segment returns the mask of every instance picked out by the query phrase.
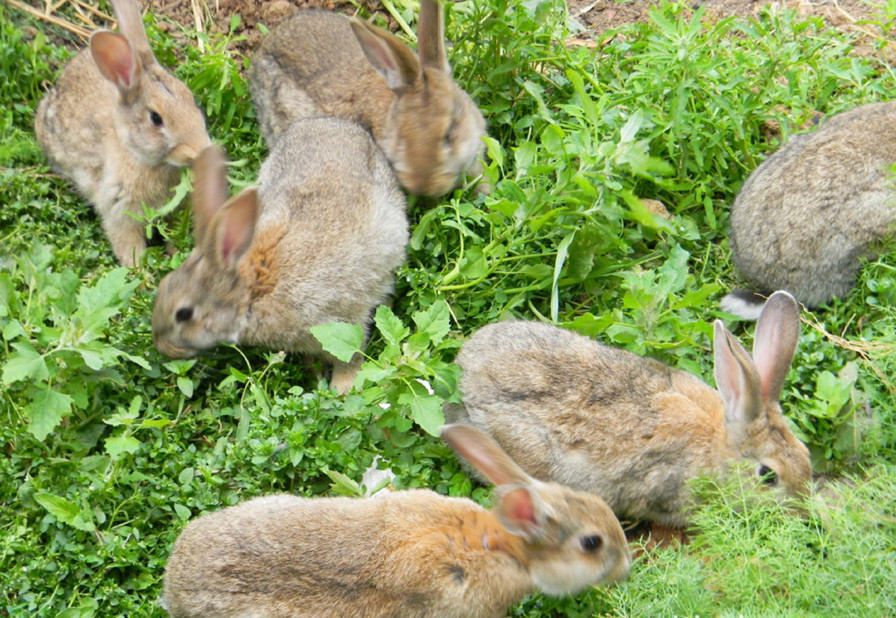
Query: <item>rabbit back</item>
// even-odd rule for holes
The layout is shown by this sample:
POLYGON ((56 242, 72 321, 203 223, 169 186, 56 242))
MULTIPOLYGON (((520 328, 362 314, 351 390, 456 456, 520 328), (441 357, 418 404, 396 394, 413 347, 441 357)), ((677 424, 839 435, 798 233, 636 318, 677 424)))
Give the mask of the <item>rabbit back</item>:
POLYGON ((485 121, 470 96, 452 80, 443 45, 440 10, 435 0, 426 0, 421 6, 420 41, 438 42, 435 62, 421 59, 394 35, 345 16, 323 11, 299 11, 280 24, 267 36, 253 61, 250 71, 250 87, 266 142, 271 146, 294 119, 325 115, 357 122, 371 133, 393 167, 403 186, 413 193, 438 196, 453 188, 461 174, 467 171, 479 172, 478 159, 484 149, 485 121))
POLYGON ((702 470, 711 471, 721 466, 728 451, 723 424, 723 404, 717 392, 693 376, 659 362, 598 343, 567 330, 541 323, 506 321, 483 326, 464 344, 456 360, 462 369, 461 391, 469 422, 490 434, 530 475, 600 495, 618 515, 677 523, 690 498, 684 482, 702 470))
POLYGON ((854 286, 861 259, 873 256, 875 244, 892 233, 896 214, 896 188, 889 167, 896 162, 896 102, 886 102, 866 105, 828 118, 816 131, 796 136, 760 165, 748 178, 735 201, 731 213, 731 241, 734 264, 744 276, 763 291, 786 289, 808 306, 814 307, 846 295, 854 286))

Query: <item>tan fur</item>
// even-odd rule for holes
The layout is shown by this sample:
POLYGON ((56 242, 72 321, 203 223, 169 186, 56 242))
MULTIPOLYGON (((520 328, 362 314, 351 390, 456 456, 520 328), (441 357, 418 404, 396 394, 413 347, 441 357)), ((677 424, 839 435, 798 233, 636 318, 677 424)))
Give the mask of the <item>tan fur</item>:
MULTIPOLYGON (((801 302, 812 308, 847 295, 854 286, 861 259, 873 257, 883 240, 892 239, 896 222, 896 179, 889 168, 896 163, 896 101, 864 105, 828 118, 814 132, 792 136, 781 149, 763 162, 747 179, 735 201, 731 213, 731 240, 733 260, 739 271, 763 292, 778 289, 787 289, 801 302)), ((749 308, 740 306, 735 297, 729 296, 722 303, 727 310, 750 318, 749 308)))
MULTIPOLYGON (((308 328, 335 321, 359 324, 367 331, 373 309, 391 294, 395 269, 403 262, 408 235, 405 200, 384 157, 364 130, 350 122, 329 118, 296 121, 272 150, 260 173, 260 213, 248 231, 239 220, 228 222, 238 209, 247 211, 254 205, 242 194, 212 208, 195 203, 197 248, 184 264, 161 282, 153 315, 153 332, 157 347, 169 356, 188 357, 223 341, 322 356, 335 366, 331 385, 340 392, 350 391, 361 356, 346 364, 324 353, 308 328), (232 257, 233 263, 221 263, 222 246, 240 246, 232 257), (177 312, 188 307, 192 312, 191 320, 179 320, 177 312)), ((223 166, 205 172, 197 168, 196 185, 214 185, 223 177, 223 166)), ((197 191, 199 198, 217 199, 222 190, 215 185, 197 191)))
POLYGON ((465 91, 453 82, 444 47, 440 8, 436 0, 422 0, 420 22, 421 59, 394 35, 359 21, 323 11, 299 11, 276 27, 264 41, 250 68, 250 86, 266 141, 270 146, 294 119, 325 115, 356 121, 369 130, 394 168, 403 186, 412 193, 439 196, 454 187, 464 172, 480 173, 479 160, 484 148, 485 123, 481 113, 465 91), (390 53, 396 69, 392 72, 374 68, 373 61, 390 53), (374 48, 372 60, 364 53, 374 48))
POLYGON ((465 409, 448 409, 450 421, 466 421, 489 433, 530 475, 601 495, 619 517, 648 520, 675 527, 686 526, 692 499, 686 482, 702 473, 723 474, 731 460, 749 459, 770 467, 777 476, 777 483, 791 495, 804 491, 812 474, 807 449, 789 430, 777 400, 795 349, 799 325, 798 307, 791 296, 779 291, 768 303, 758 326, 753 359, 718 321, 716 325, 716 378, 721 394, 691 375, 646 358, 599 344, 565 329, 534 322, 501 322, 481 328, 462 348, 456 360, 463 370, 461 389, 465 409), (749 396, 741 400, 734 394, 739 388, 749 396))
MULTIPOLYGON (((186 86, 158 64, 150 50, 138 8, 133 0, 117 0, 112 3, 121 29, 134 55, 140 75, 133 86, 126 88, 115 85, 101 73, 90 49, 82 50, 65 68, 54 86, 43 99, 35 115, 35 131, 37 139, 55 169, 72 180, 80 193, 91 202, 100 216, 104 230, 120 263, 133 267, 146 245, 144 226, 127 213, 142 214, 142 206, 159 207, 166 201, 179 177, 179 167, 189 164, 210 142, 203 117, 186 86), (163 120, 162 128, 152 123, 149 110, 155 110, 163 120)), ((122 49, 122 44, 110 48, 112 33, 100 32, 91 39, 91 47, 122 49)), ((107 57, 118 57, 118 53, 108 52, 107 57)))
MULTIPOLYGON (((631 561, 621 526, 601 498, 533 480, 511 463, 500 465, 513 468, 514 480, 539 503, 538 529, 530 534, 512 534, 502 522, 502 494, 497 494, 495 511, 487 511, 470 500, 446 497, 427 490, 400 491, 373 498, 303 498, 287 495, 263 497, 191 521, 177 540, 166 569, 164 602, 173 618, 239 616, 340 618, 407 617, 499 617, 527 594, 540 587, 553 594, 571 594, 596 584, 625 578, 631 561), (583 550, 582 537, 599 537, 602 543, 594 551, 583 550)), ((492 477, 491 465, 506 456, 490 439, 486 442, 470 427, 447 427, 443 430, 466 447, 486 451, 476 458, 483 474, 492 477)))

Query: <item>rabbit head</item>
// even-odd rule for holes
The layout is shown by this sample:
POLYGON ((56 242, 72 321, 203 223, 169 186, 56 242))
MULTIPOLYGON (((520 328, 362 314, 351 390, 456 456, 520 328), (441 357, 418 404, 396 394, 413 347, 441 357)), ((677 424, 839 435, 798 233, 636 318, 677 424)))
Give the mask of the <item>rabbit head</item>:
POLYGON ((793 296, 782 290, 770 296, 762 310, 756 326, 752 357, 719 319, 714 324, 714 371, 716 384, 724 404, 724 422, 728 446, 743 459, 757 461, 756 471, 768 485, 782 488, 792 495, 803 494, 811 477, 811 467, 808 449, 792 432, 782 414, 779 401, 784 381, 791 365, 799 337, 799 307, 793 296))
POLYGON ((526 547, 523 551, 534 586, 546 594, 557 596, 576 593, 592 585, 620 580, 627 575, 630 563, 626 540, 621 526, 612 511, 600 497, 573 491, 561 485, 537 481, 524 472, 488 434, 468 425, 455 424, 442 427, 442 437, 458 455, 470 463, 490 482, 496 486, 493 512, 507 531, 521 538, 526 547))
POLYGON ((259 207, 256 187, 250 187, 228 200, 223 152, 215 145, 202 151, 194 164, 194 183, 193 202, 195 249, 183 264, 160 282, 153 313, 153 336, 156 347, 167 356, 178 358, 190 357, 221 342, 236 343, 245 325, 250 289, 240 270, 241 260, 252 244, 259 207))
POLYGON ((201 150, 210 144, 202 114, 195 104, 190 90, 160 65, 152 52, 139 10, 133 0, 116 0, 112 2, 121 32, 97 31, 90 38, 90 53, 100 74, 118 89, 120 101, 115 110, 115 118, 123 144, 141 164, 152 167, 164 163, 179 167, 191 164, 201 150))
POLYGON ((412 193, 438 197, 453 188, 464 171, 477 169, 477 162, 484 149, 485 122, 481 113, 468 94, 453 81, 445 49, 443 16, 437 0, 422 0, 418 24, 418 55, 411 50, 394 35, 357 19, 351 20, 351 26, 368 61, 384 78, 395 96, 383 125, 382 134, 377 139, 393 166, 402 185, 412 193))

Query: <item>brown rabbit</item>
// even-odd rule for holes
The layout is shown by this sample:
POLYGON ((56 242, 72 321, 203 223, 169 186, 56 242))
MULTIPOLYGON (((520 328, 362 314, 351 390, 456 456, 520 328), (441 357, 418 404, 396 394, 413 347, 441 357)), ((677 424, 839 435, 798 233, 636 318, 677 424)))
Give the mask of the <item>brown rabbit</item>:
POLYGON ((349 391, 362 358, 359 353, 349 364, 327 356, 308 328, 331 322, 349 322, 369 328, 372 311, 391 294, 395 269, 403 263, 408 235, 405 199, 388 164, 366 131, 354 123, 327 117, 296 121, 274 146, 259 175, 260 189, 249 189, 228 200, 223 155, 216 147, 205 150, 195 164, 194 205, 196 248, 188 259, 160 282, 152 319, 155 344, 160 351, 172 357, 188 357, 224 341, 322 356, 334 365, 331 385, 342 394, 349 391))
POLYGON ((497 486, 494 510, 488 511, 469 499, 446 497, 428 490, 386 492, 377 498, 302 498, 290 495, 265 496, 201 517, 189 524, 177 540, 166 569, 163 604, 174 618, 203 617, 327 618, 504 617, 509 607, 537 588, 550 595, 573 594, 595 584, 621 579, 627 575, 631 561, 622 527, 601 498, 530 478, 486 435, 468 426, 445 426, 442 434, 455 451, 497 486))
MULTIPOLYGON (((896 101, 864 105, 829 118, 814 132, 794 136, 777 152, 762 163, 746 180, 731 210, 731 242, 734 265, 762 293, 785 288, 808 307, 816 307, 848 294, 854 286, 863 258, 873 258, 882 241, 893 238, 896 227, 896 177, 890 169, 896 162, 896 101)), ((723 308, 742 317, 754 319, 762 305, 761 294, 738 290, 722 299, 723 308)))
POLYGON ((81 194, 94 205, 118 261, 125 266, 134 266, 147 245, 144 225, 132 216, 142 214, 142 204, 156 208, 166 201, 180 174, 179 168, 189 164, 210 142, 203 117, 187 87, 162 67, 153 56, 136 0, 111 0, 121 33, 96 31, 90 39, 90 47, 74 57, 42 101, 35 116, 35 135, 55 169, 72 180, 81 194))
POLYGON ((791 495, 805 491, 812 475, 808 450, 790 429, 777 403, 798 342, 799 308, 791 295, 777 291, 767 302, 757 325, 752 358, 720 321, 715 322, 714 349, 715 373, 718 392, 690 374, 616 348, 605 346, 560 327, 534 322, 501 322, 483 327, 466 342, 456 359, 463 371, 461 387, 467 418, 463 419, 463 407, 451 409, 454 421, 464 420, 489 433, 528 474, 601 495, 620 518, 647 520, 675 528, 686 526, 692 501, 687 481, 703 473, 722 474, 728 462, 741 459, 756 461, 756 471, 768 484, 780 486, 791 495))
POLYGON ((444 44, 443 21, 438 0, 421 0, 419 23, 419 56, 392 34, 362 21, 323 11, 299 11, 275 28, 265 39, 249 70, 250 88, 264 136, 269 147, 296 118, 326 115, 352 120, 368 129, 394 168, 402 185, 412 193, 439 197, 454 187, 464 172, 480 173, 479 158, 484 149, 485 124, 482 114, 466 92, 453 82, 444 44))

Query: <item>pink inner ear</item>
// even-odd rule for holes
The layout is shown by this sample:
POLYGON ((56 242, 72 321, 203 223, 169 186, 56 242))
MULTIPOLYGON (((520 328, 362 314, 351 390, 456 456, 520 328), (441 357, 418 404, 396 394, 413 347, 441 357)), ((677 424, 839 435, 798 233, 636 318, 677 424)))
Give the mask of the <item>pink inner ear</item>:
POLYGON ((504 512, 508 519, 527 531, 538 526, 538 522, 532 497, 528 490, 520 488, 509 492, 504 497, 504 512))
POLYGON ((98 32, 91 39, 91 50, 95 63, 104 77, 122 89, 130 89, 134 84, 137 72, 137 65, 133 51, 127 40, 119 34, 107 32, 98 32))

